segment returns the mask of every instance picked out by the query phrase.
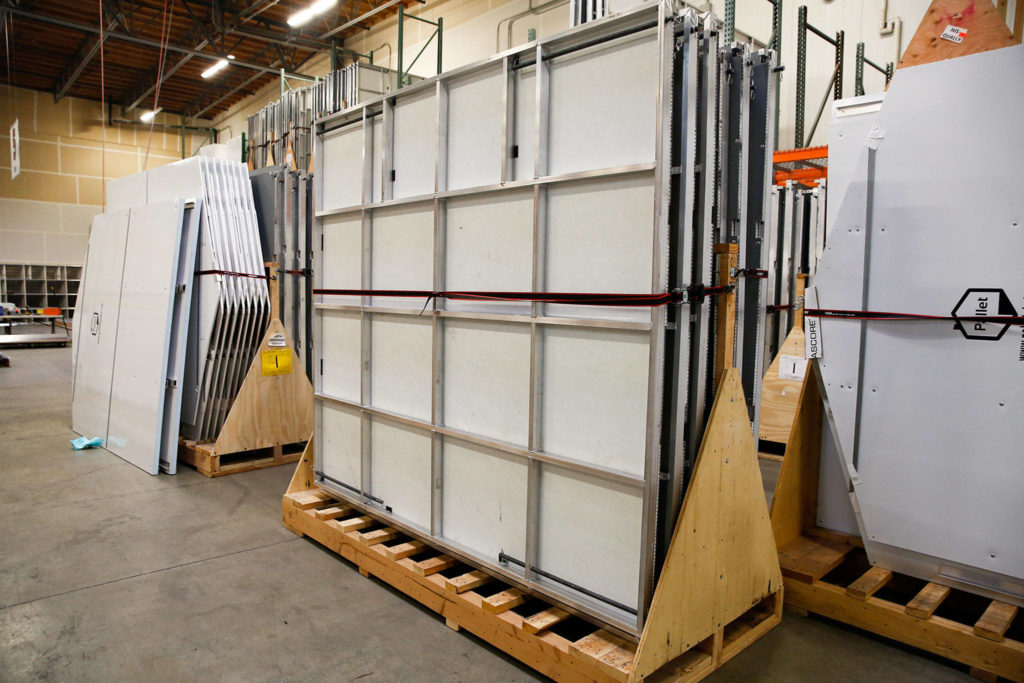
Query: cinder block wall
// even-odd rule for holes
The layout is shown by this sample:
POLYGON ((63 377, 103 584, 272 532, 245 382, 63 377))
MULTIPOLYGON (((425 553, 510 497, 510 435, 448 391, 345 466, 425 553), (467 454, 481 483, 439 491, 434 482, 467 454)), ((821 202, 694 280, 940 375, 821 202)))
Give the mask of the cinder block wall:
MULTIPOLYGON (((104 181, 143 170, 149 128, 140 126, 107 126, 104 169, 102 111, 100 103, 74 98, 65 98, 55 104, 50 93, 0 86, 0 135, 3 139, 0 155, 0 263, 83 264, 92 216, 102 211, 104 181), (16 116, 19 122, 22 155, 21 172, 17 178, 11 179, 9 128, 16 116)), ((151 168, 181 159, 181 138, 178 131, 153 128, 147 167, 151 168)), ((186 134, 186 154, 190 155, 202 140, 201 136, 186 134)), ((176 116, 157 116, 157 122, 178 123, 176 116)))

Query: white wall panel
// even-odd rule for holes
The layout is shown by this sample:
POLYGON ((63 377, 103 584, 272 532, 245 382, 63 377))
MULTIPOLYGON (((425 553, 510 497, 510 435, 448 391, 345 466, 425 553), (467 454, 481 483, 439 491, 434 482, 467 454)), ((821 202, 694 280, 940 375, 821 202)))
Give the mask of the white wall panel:
POLYGON ((640 559, 643 496, 639 488, 597 480, 584 474, 546 465, 542 469, 540 489, 540 518, 539 563, 547 571, 630 607, 637 605, 639 577, 635 569, 640 559))
MULTIPOLYGON (((362 258, 361 254, 363 218, 358 212, 324 219, 322 228, 323 248, 320 259, 319 269, 322 275, 323 288, 336 289, 361 289, 362 258)), ((359 296, 324 296, 323 303, 359 304, 359 296)))
POLYGON ((658 70, 655 66, 659 59, 657 40, 649 34, 594 53, 582 51, 552 60, 551 73, 550 151, 549 173, 556 174, 641 163, 654 163, 655 157, 658 70))
POLYGON ((371 404, 377 408, 428 421, 431 415, 432 355, 432 322, 430 318, 402 315, 373 314, 371 326, 372 346, 370 365, 371 369, 371 404))
POLYGON ((614 330, 592 330, 549 328, 544 331, 544 356, 543 447, 545 451, 604 467, 642 476, 644 469, 647 404, 647 370, 649 359, 648 334, 614 330))
POLYGON ((362 159, 364 138, 361 121, 325 135, 323 139, 324 163, 330 165, 334 170, 329 178, 324 178, 321 210, 328 210, 362 204, 362 169, 361 164, 333 163, 335 159, 362 159))
POLYGON ((425 529, 430 528, 431 508, 431 437, 421 430, 383 419, 373 419, 371 423, 371 440, 372 448, 370 488, 372 494, 382 499, 385 506, 397 516, 425 529))
POLYGON ((499 553, 503 551, 515 557, 523 557, 526 541, 527 467, 525 461, 449 438, 444 441, 443 489, 445 493, 443 505, 443 536, 478 553, 496 563, 499 553))
MULTIPOLYGON (((373 289, 408 289, 429 291, 433 289, 433 241, 434 219, 432 202, 374 210, 372 217, 372 259, 371 280, 373 289)), ((401 306, 420 309, 425 301, 421 298, 386 298, 373 301, 375 305, 388 307, 401 306)))
POLYGON ((523 446, 527 446, 529 427, 530 365, 530 329, 526 324, 447 320, 444 326, 444 421, 446 426, 523 446))
POLYGON ((501 181, 502 119, 504 113, 502 95, 504 76, 499 64, 493 68, 454 80, 448 86, 448 123, 450 132, 448 138, 448 189, 455 189, 495 184, 501 181))
MULTIPOLYGON (((474 196, 453 198, 447 201, 447 221, 445 289, 477 291, 531 291, 533 264, 533 190, 527 189, 474 196)), ((444 304, 449 310, 470 310, 529 314, 530 302, 477 302, 450 300, 444 304)))
POLYGON ((323 310, 321 314, 322 337, 319 345, 323 361, 321 391, 329 396, 359 402, 361 393, 361 347, 362 327, 359 313, 343 311, 323 310))
POLYGON ((399 100, 395 106, 394 119, 394 143, 393 152, 395 177, 393 185, 394 198, 417 196, 432 193, 435 188, 435 170, 437 123, 437 103, 435 94, 431 89, 399 100))
POLYGON ((321 466, 330 476, 358 489, 361 483, 361 421, 359 411, 328 402, 317 402, 317 415, 318 439, 323 442, 322 452, 323 458, 321 466))
POLYGON ((517 147, 516 154, 513 159, 514 179, 519 181, 535 177, 536 121, 536 68, 531 67, 517 70, 512 77, 512 86, 515 98, 514 111, 514 121, 511 128, 514 132, 514 138, 511 144, 517 147))

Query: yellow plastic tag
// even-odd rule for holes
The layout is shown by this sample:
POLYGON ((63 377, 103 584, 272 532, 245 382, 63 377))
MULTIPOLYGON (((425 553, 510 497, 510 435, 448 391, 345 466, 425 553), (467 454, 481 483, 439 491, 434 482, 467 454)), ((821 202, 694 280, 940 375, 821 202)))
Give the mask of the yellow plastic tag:
POLYGON ((290 374, 292 370, 291 361, 291 350, 286 348, 284 349, 277 349, 265 350, 261 352, 262 376, 272 376, 290 374))

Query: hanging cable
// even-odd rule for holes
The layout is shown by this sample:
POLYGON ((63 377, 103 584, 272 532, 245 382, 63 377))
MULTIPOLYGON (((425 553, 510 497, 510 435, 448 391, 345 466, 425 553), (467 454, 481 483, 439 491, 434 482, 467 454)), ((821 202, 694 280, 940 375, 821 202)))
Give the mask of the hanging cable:
MULTIPOLYGON (((159 100, 164 68, 165 58, 170 29, 170 23, 168 19, 167 0, 164 0, 164 4, 161 31, 161 45, 158 60, 158 69, 154 99, 153 110, 154 115, 149 122, 149 129, 143 166, 143 170, 147 170, 152 137, 154 128, 156 113, 159 109, 159 100)), ((171 11, 172 18, 174 6, 172 2, 171 11)))

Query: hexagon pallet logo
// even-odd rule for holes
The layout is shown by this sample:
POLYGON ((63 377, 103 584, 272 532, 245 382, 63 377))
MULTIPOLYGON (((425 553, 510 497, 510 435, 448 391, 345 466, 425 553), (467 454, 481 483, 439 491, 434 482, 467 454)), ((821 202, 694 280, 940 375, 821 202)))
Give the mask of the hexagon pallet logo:
MULTIPOLYGON (((966 291, 954 308, 951 315, 955 318, 981 318, 989 316, 1016 316, 1017 313, 1010 299, 1002 289, 971 288, 966 291)), ((1010 326, 1008 323, 990 322, 980 320, 958 321, 953 326, 960 330, 967 339, 975 339, 995 341, 1000 339, 1010 326)))

